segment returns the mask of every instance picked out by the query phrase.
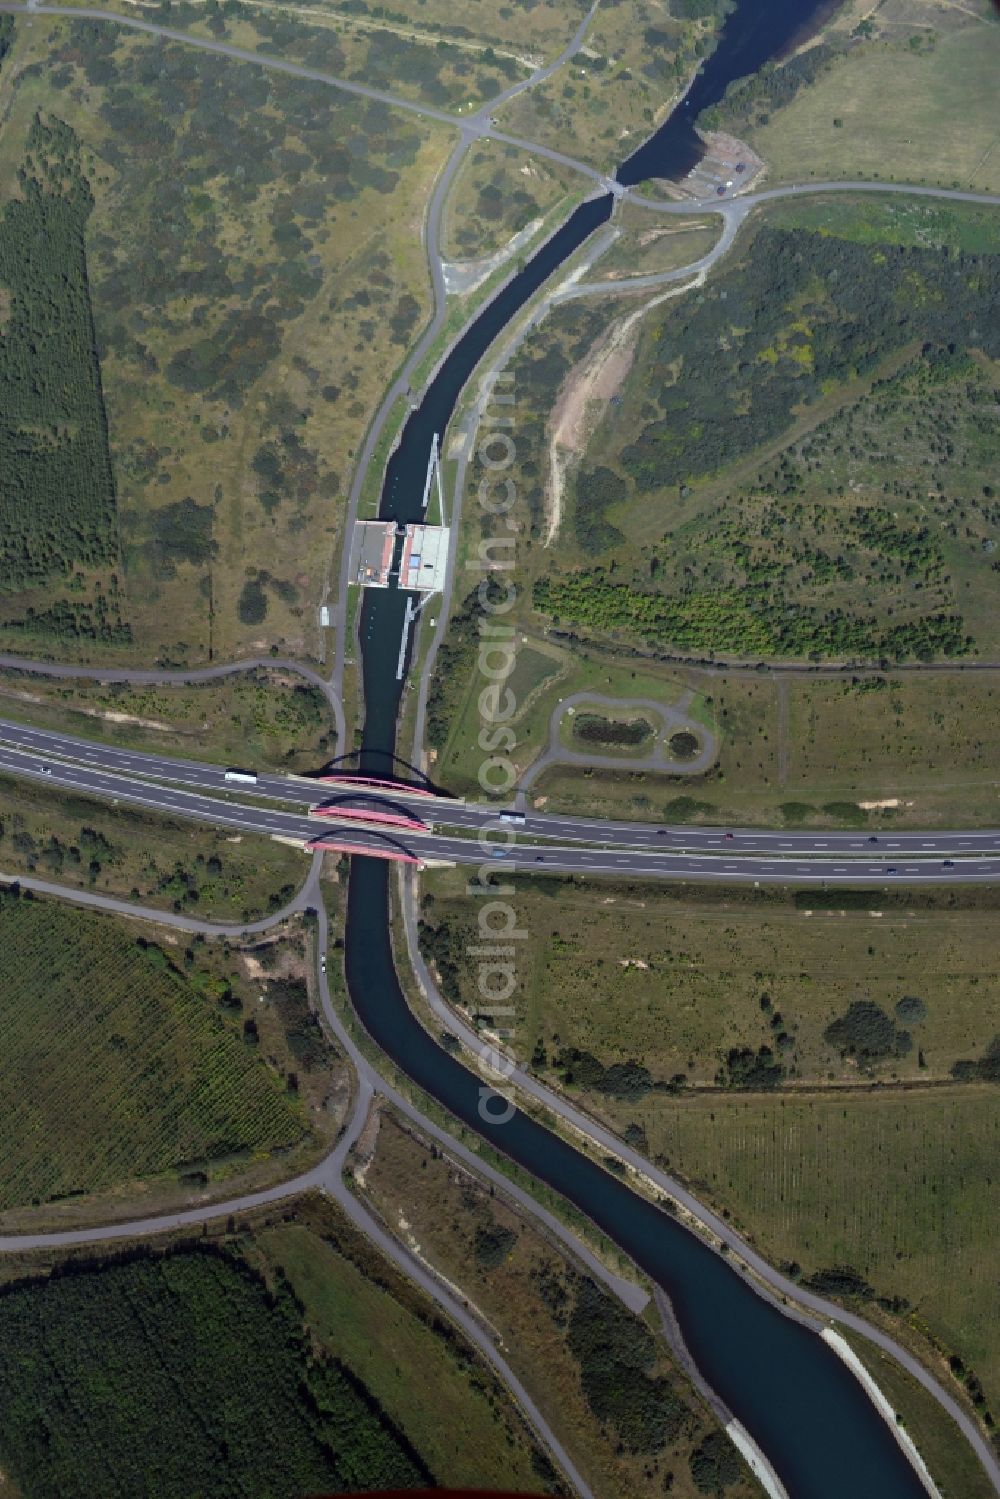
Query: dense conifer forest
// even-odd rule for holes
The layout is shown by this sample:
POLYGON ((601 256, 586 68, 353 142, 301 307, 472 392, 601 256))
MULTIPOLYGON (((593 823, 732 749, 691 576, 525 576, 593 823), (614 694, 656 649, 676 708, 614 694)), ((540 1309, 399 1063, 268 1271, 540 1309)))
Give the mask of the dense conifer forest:
POLYGON ((0 1455, 26 1499, 64 1499, 155 1494, 167 1499, 301 1496, 307 1493, 432 1485, 433 1476, 367 1390, 343 1364, 312 1349, 298 1302, 283 1282, 271 1289, 243 1260, 209 1249, 190 1249, 155 1256, 144 1254, 107 1264, 71 1266, 49 1279, 26 1281, 4 1288, 0 1301, 0 1455))
POLYGON ((114 583, 87 596, 82 569, 114 569, 119 559, 116 499, 87 276, 84 231, 93 203, 74 132, 59 119, 35 116, 23 164, 18 173, 20 196, 6 203, 0 223, 0 447, 5 455, 0 486, 0 593, 59 587, 61 597, 46 594, 43 607, 31 606, 13 623, 26 630, 68 632, 104 639, 127 637, 114 583))

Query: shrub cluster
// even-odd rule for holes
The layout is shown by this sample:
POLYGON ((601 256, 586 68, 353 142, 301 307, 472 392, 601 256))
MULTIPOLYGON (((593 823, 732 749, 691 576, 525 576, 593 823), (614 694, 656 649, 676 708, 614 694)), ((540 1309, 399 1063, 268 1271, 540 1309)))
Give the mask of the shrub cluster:
POLYGON ((853 1001, 845 1013, 824 1029, 824 1038, 844 1055, 857 1057, 862 1063, 880 1060, 890 1056, 902 1057, 912 1051, 912 1038, 908 1032, 897 1028, 890 1016, 878 1005, 868 1000, 853 1001))
POLYGON ((579 1364, 584 1393, 597 1418, 612 1424, 622 1445, 628 1452, 654 1453, 681 1431, 687 1413, 664 1378, 649 1374, 657 1355, 652 1334, 642 1321, 602 1291, 590 1277, 580 1277, 576 1284, 574 1302, 568 1325, 568 1345, 579 1364))

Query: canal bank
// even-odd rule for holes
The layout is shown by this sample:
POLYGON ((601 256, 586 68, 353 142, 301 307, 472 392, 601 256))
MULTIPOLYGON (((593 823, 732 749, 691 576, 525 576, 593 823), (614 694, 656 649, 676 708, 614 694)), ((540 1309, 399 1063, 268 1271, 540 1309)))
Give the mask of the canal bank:
MULTIPOLYGON (((625 1251, 669 1296, 686 1343, 704 1378, 759 1446, 793 1499, 915 1499, 925 1491, 916 1473, 854 1375, 820 1337, 763 1299, 734 1268, 664 1210, 516 1109, 484 1106, 482 1083, 436 1043, 410 1012, 395 970, 389 935, 389 868, 374 860, 354 859, 350 878, 345 962, 349 992, 359 1019, 382 1050, 423 1089, 492 1145, 567 1198, 625 1251)), ((405 428, 387 469, 379 514, 386 520, 418 519, 428 455, 435 433, 444 433, 460 393, 491 343, 546 279, 611 215, 611 194, 585 202, 482 312, 442 363, 405 428)), ((741 0, 724 27, 718 48, 696 78, 688 95, 652 139, 619 169, 618 180, 628 186, 655 175, 684 175, 701 149, 691 123, 698 110, 720 98, 728 82, 783 51, 803 35, 821 8, 812 0, 741 0)), ((361 764, 372 774, 392 774, 401 686, 394 671, 408 597, 394 588, 367 593, 361 613, 360 635, 366 714, 361 764)), ((485 902, 505 892, 483 888, 485 902)))

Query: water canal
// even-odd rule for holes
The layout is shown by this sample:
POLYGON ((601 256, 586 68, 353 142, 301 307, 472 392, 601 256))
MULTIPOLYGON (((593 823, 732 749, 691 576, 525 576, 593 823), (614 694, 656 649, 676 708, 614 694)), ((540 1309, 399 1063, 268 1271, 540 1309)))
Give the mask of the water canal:
MULTIPOLYGON (((414 1082, 495 1147, 556 1190, 590 1218, 669 1294, 692 1355, 710 1384, 754 1437, 778 1473, 791 1499, 916 1499, 925 1492, 890 1432, 855 1379, 819 1337, 763 1300, 728 1263, 669 1215, 520 1111, 502 1123, 484 1120, 479 1110, 481 1082, 427 1033, 408 1008, 394 966, 389 933, 389 867, 381 861, 354 857, 350 876, 346 937, 346 975, 353 1006, 374 1041, 414 1082)), ((380 513, 386 519, 418 520, 432 436, 444 432, 459 395, 489 346, 530 296, 610 215, 613 199, 605 195, 583 204, 482 312, 454 347, 408 420, 386 473, 380 513)), ((739 0, 688 95, 649 141, 621 166, 617 177, 628 186, 655 175, 684 175, 701 150, 691 122, 698 110, 720 98, 730 80, 754 70, 801 38, 825 6, 820 0, 739 0)), ((392 774, 401 688, 395 672, 406 595, 393 589, 366 591, 359 628, 366 712, 361 763, 373 774, 392 774)))

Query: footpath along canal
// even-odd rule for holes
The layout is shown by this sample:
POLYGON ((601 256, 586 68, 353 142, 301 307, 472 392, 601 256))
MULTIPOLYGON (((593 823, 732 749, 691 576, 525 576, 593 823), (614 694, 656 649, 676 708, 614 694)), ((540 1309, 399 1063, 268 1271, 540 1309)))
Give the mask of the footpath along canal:
MULTIPOLYGON (((440 1046, 410 1012, 395 969, 390 939, 389 867, 382 861, 354 857, 351 865, 346 934, 346 974, 352 1005, 370 1036, 406 1075, 494 1147, 564 1196, 626 1252, 669 1296, 689 1350, 706 1380, 757 1442, 793 1499, 912 1499, 925 1492, 913 1468, 860 1384, 820 1337, 761 1297, 729 1263, 671 1216, 526 1115, 496 1098, 495 1120, 480 1110, 482 1081, 440 1046)), ((459 396, 487 349, 536 290, 611 215, 611 194, 585 202, 481 313, 452 349, 409 418, 386 472, 379 513, 385 519, 420 520, 424 480, 433 435, 444 433, 459 396)), ((698 111, 722 97, 727 84, 798 43, 830 0, 740 0, 725 22, 717 48, 702 67, 689 92, 653 137, 618 168, 617 180, 630 187, 652 176, 681 177, 696 163, 701 147, 692 125, 698 111)), ((359 627, 366 714, 360 765, 372 775, 393 774, 401 689, 396 670, 407 594, 394 588, 366 591, 359 627)))

